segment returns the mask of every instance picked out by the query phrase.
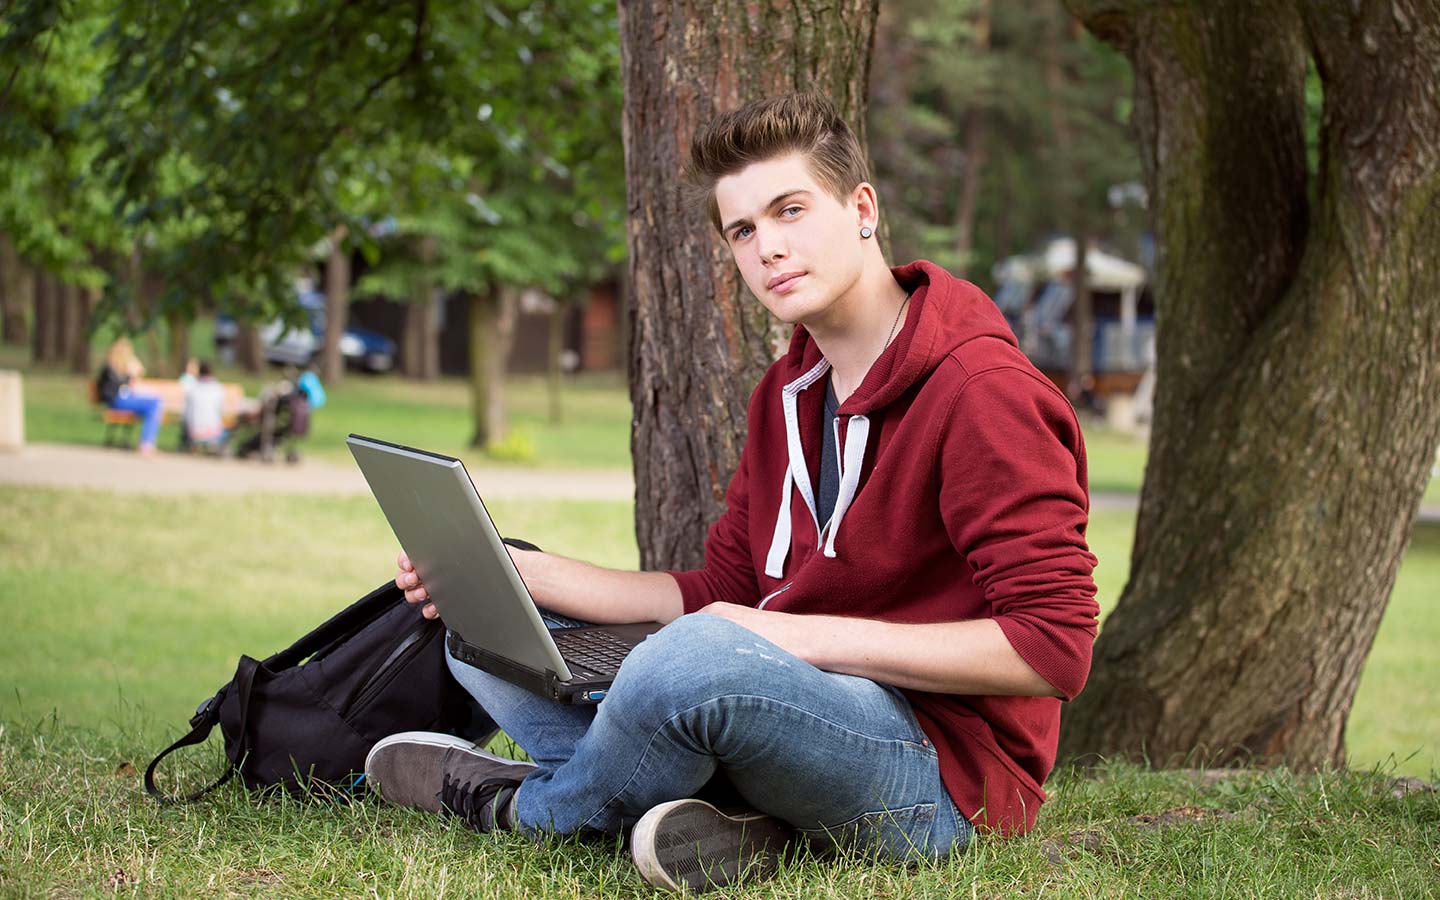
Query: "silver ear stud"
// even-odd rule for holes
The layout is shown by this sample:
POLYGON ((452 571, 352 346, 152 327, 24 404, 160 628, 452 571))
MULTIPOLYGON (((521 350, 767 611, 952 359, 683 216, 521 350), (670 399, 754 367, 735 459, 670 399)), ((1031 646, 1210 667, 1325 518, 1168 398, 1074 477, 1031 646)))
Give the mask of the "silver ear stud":
POLYGON ((867 239, 871 237, 874 231, 868 226, 863 226, 860 231, 860 235, 863 239, 867 239))

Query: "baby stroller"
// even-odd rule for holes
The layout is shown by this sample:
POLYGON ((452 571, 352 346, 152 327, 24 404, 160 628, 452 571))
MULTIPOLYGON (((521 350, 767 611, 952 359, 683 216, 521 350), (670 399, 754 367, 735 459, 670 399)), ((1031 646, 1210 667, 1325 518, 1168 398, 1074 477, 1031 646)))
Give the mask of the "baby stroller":
POLYGON ((283 381, 262 390, 258 409, 241 417, 237 423, 229 445, 236 457, 243 458, 258 456, 264 462, 273 462, 277 449, 283 449, 287 463, 298 463, 301 458, 298 444, 308 434, 312 409, 324 402, 318 379, 312 372, 305 372, 296 379, 283 381), (318 399, 318 403, 313 403, 312 398, 318 399))

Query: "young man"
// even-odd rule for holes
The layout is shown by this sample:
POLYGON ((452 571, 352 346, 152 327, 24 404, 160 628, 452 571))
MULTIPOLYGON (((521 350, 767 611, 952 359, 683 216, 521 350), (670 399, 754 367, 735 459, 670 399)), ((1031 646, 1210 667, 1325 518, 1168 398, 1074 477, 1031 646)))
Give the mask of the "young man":
MULTIPOLYGON (((997 308, 975 287, 924 261, 889 269, 874 236, 881 212, 856 139, 829 103, 812 95, 794 95, 750 104, 703 127, 693 141, 690 176, 708 195, 710 216, 753 294, 780 320, 797 325, 788 353, 771 367, 750 398, 747 439, 722 518, 709 531, 702 570, 682 572, 623 573, 533 551, 511 554, 538 603, 560 616, 601 623, 658 620, 669 624, 631 652, 604 702, 594 708, 560 707, 452 659, 453 674, 534 762, 501 761, 454 737, 400 734, 376 745, 366 769, 387 800, 458 815, 478 830, 631 833, 632 853, 643 875, 657 886, 703 888, 763 869, 790 828, 822 846, 843 843, 880 858, 940 857, 966 845, 976 828, 1016 834, 1032 827, 1055 756, 1061 700, 1077 694, 1086 679, 1098 612, 1085 537, 1088 505, 1083 441, 1069 402, 1023 357, 997 308), (695 797, 718 773, 755 812, 728 814, 695 797)), ((428 603, 426 590, 403 555, 397 582, 411 602, 428 603)))

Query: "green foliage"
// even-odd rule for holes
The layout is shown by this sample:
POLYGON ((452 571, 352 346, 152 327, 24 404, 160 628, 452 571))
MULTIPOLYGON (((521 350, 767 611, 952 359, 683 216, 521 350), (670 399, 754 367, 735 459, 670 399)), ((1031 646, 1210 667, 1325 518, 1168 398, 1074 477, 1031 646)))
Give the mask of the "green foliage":
POLYGON ((123 232, 109 212, 114 197, 90 175, 98 152, 98 131, 82 111, 97 89, 106 58, 91 47, 104 24, 93 3, 18 3, 0 16, 0 182, 7 186, 0 194, 0 231, 10 235, 20 253, 34 265, 64 275, 67 281, 95 288, 105 280, 96 256, 124 244, 123 232))
POLYGON ((263 0, 222 4, 19 0, 0 17, 0 73, 13 74, 3 100, 14 114, 0 117, 0 174, 13 188, 0 202, 0 229, 14 235, 26 259, 94 283, 104 278, 91 259, 100 252, 137 260, 162 288, 152 303, 114 273, 102 315, 142 328, 162 317, 189 318, 213 303, 251 321, 298 314, 291 281, 340 223, 373 265, 405 260, 413 235, 439 237, 438 285, 476 291, 500 283, 560 289, 617 260, 623 199, 618 42, 613 6, 576 0, 474 4, 423 0, 399 4, 334 0, 300 4, 263 0), (386 241, 376 223, 402 221, 401 240, 386 241))
POLYGON ((1082 229, 1134 256, 1136 239, 1144 225, 1142 210, 1109 207, 1106 191, 1113 185, 1140 180, 1139 158, 1128 133, 1131 90, 1129 68, 1123 57, 1079 29, 1057 0, 1028 0, 1018 3, 972 0, 898 0, 883 7, 868 128, 878 186, 889 217, 894 261, 924 257, 987 284, 992 265, 1002 257, 1031 249, 1050 236, 1082 229), (958 208, 970 134, 978 129, 982 136, 973 246, 970 259, 959 259, 956 249, 958 208), (988 30, 988 47, 979 43, 988 30))

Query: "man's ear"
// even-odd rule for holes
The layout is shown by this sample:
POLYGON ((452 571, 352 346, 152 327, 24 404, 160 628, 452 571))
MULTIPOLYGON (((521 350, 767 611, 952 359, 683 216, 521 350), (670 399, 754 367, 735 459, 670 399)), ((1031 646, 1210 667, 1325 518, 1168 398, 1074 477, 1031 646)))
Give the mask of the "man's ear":
POLYGON ((874 188, 869 182, 861 182, 852 193, 849 205, 854 207, 858 216, 857 227, 867 225, 873 228, 878 226, 878 197, 874 188))

